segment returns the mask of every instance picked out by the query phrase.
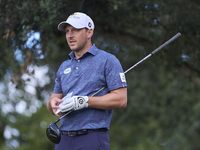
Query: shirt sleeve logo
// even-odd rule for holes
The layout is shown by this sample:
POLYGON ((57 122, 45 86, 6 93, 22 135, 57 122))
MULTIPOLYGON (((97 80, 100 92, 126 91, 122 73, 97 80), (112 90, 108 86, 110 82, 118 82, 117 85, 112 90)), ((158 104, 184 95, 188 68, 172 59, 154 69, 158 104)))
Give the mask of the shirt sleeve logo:
POLYGON ((71 72, 71 68, 68 68, 64 70, 64 74, 67 74, 71 72))
POLYGON ((120 76, 122 82, 126 82, 125 74, 124 73, 120 73, 119 72, 120 76))

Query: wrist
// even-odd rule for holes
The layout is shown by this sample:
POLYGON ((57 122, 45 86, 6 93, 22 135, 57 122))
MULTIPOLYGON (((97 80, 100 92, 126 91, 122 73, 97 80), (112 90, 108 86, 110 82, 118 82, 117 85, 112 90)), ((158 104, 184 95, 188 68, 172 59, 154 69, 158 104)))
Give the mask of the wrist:
POLYGON ((87 105, 88 108, 90 105, 90 101, 91 97, 88 96, 87 105))

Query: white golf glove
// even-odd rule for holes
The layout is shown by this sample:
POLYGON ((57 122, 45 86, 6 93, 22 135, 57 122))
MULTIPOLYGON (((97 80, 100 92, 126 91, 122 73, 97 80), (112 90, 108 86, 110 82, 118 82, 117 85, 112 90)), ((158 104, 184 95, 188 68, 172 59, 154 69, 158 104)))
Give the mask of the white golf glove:
MULTIPOLYGON (((71 98, 71 97, 73 93, 72 91, 71 93, 69 93, 64 97, 61 99, 64 101, 67 99, 71 98)), ((59 108, 56 112, 56 114, 60 113, 61 111, 59 108)), ((63 102, 58 105, 61 106, 62 106, 63 102)))
POLYGON ((64 100, 62 104, 60 106, 60 110, 61 112, 65 112, 75 110, 79 110, 83 108, 87 108, 88 107, 88 103, 87 103, 89 99, 88 96, 74 96, 70 98, 64 100))

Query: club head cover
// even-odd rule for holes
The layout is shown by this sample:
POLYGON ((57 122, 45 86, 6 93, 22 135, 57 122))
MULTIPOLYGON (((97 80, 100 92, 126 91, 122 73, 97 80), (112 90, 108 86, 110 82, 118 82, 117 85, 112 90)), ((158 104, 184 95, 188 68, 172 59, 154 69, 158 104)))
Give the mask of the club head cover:
POLYGON ((55 144, 58 144, 59 143, 61 139, 61 135, 60 131, 55 122, 52 123, 48 126, 46 131, 46 135, 49 140, 55 144))

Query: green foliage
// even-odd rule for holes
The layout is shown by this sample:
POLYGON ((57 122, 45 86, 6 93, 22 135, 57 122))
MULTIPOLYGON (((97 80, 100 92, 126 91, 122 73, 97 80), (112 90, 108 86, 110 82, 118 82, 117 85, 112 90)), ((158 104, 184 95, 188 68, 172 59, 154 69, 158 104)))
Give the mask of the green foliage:
POLYGON ((191 149, 195 140, 196 142, 199 121, 197 116, 193 114, 199 114, 199 109, 194 109, 198 103, 199 95, 190 93, 195 93, 199 91, 199 87, 197 85, 195 86, 189 81, 182 76, 178 79, 174 80, 173 73, 164 70, 160 67, 154 67, 153 68, 151 64, 151 69, 147 69, 146 68, 147 72, 139 71, 139 74, 136 74, 137 69, 128 75, 127 76, 127 80, 134 83, 127 82, 129 83, 128 91, 129 95, 127 108, 124 110, 119 110, 115 111, 112 124, 114 131, 111 135, 111 142, 114 150, 117 143, 121 143, 119 148, 118 144, 118 149, 154 149, 162 149, 166 150, 170 149, 185 149, 183 150, 191 149), (182 82, 184 78, 184 82, 182 82))
POLYGON ((45 104, 52 92, 54 84, 55 74, 60 64, 68 58, 69 49, 65 39, 65 34, 57 30, 58 23, 66 19, 72 12, 81 11, 87 13, 95 21, 95 30, 93 40, 96 46, 115 55, 120 61, 125 70, 143 58, 178 32, 181 32, 182 36, 149 59, 144 62, 126 75, 128 86, 128 104, 126 108, 121 110, 114 110, 111 126, 109 131, 112 150, 130 150, 134 149, 141 150, 147 149, 151 150, 193 150, 200 149, 200 145, 198 141, 200 137, 200 124, 199 119, 200 115, 199 90, 200 80, 199 59, 200 53, 199 49, 200 27, 198 19, 198 15, 200 11, 200 3, 196 0, 170 0, 166 1, 156 0, 152 1, 148 0, 93 0, 89 1, 81 0, 66 1, 62 0, 17 0, 13 1, 9 0, 0 0, 0 54, 0 108, 1 112, 0 119, 0 150, 17 149, 23 150, 28 149, 54 149, 54 145, 48 141, 45 134, 46 126, 58 118, 51 115, 47 110, 45 104), (27 109, 20 113, 19 104, 25 104, 27 109), (45 73, 37 70, 47 66, 49 70, 45 73), (37 79, 39 73, 43 73, 42 80, 37 79), (35 33, 39 33, 39 38, 33 39, 35 33), (32 37, 32 42, 26 43, 32 37))

